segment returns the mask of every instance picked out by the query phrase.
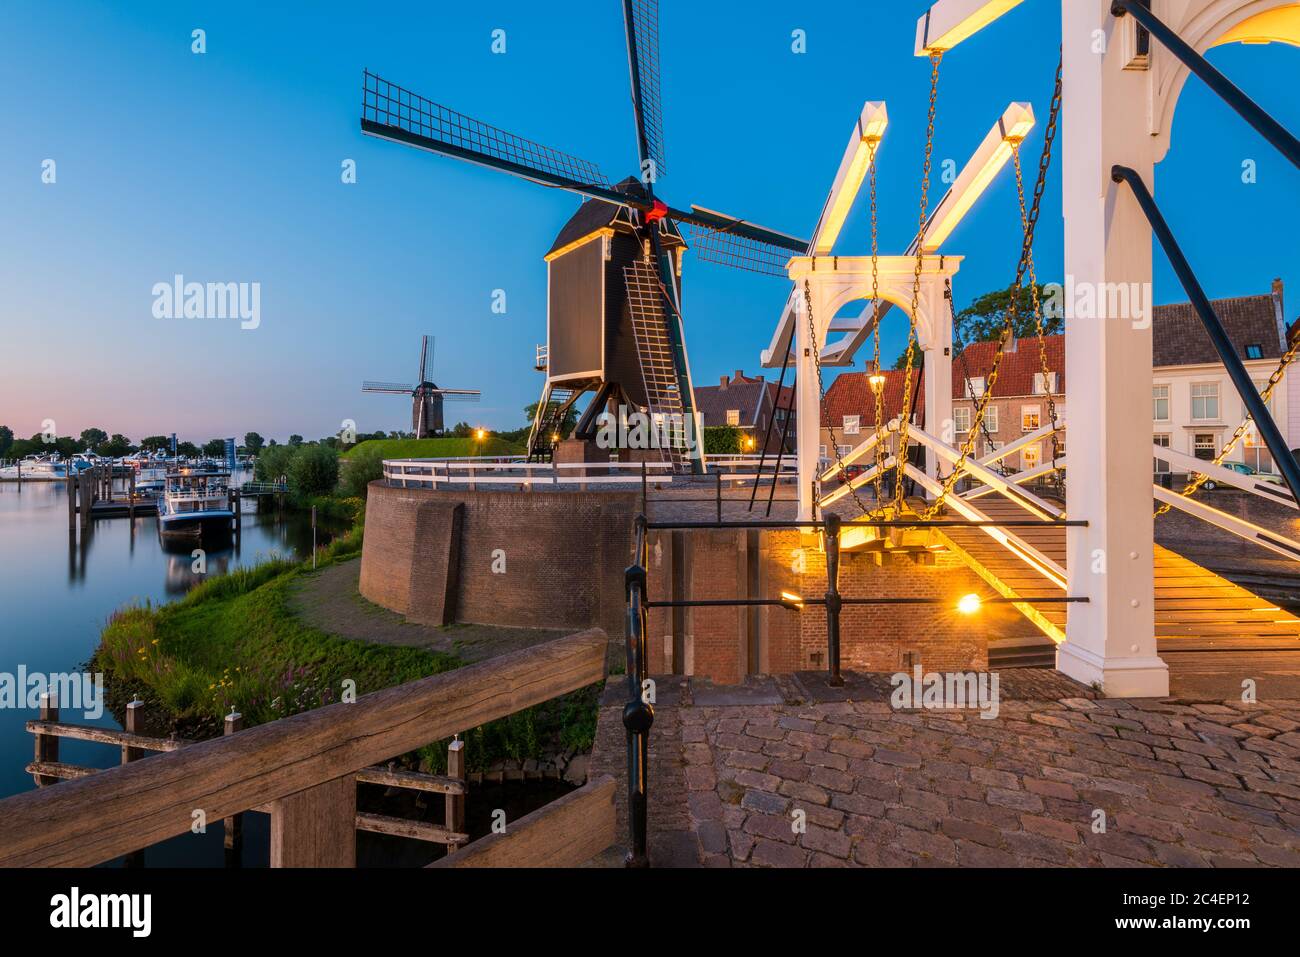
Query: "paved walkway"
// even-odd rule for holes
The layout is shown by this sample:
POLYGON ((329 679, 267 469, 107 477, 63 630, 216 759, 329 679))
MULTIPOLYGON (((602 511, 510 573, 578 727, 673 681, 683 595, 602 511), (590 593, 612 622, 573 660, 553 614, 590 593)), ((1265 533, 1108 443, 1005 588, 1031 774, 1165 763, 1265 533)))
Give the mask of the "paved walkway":
MULTIPOLYGON (((661 679, 651 754, 651 858, 660 866, 1300 866, 1300 700, 1275 700, 1263 705, 1169 700, 1103 700, 1051 671, 1003 682, 1000 714, 987 720, 976 711, 893 711, 883 676, 859 677, 843 700, 831 700, 809 676, 762 682, 748 690, 715 689, 678 679, 661 679)), ((593 766, 624 779, 625 748, 620 718, 624 683, 614 679, 603 704, 593 766)))

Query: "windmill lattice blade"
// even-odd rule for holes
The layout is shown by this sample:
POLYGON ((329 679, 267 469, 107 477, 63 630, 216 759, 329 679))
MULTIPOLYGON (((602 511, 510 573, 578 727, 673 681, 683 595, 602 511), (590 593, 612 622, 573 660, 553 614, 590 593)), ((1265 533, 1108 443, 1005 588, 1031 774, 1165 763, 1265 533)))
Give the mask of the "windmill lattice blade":
POLYGON ((596 164, 534 142, 461 114, 390 82, 367 70, 364 75, 362 126, 365 133, 392 138, 448 155, 527 177, 530 171, 546 175, 543 182, 566 188, 608 185, 596 164))
POLYGON ((630 35, 635 47, 635 57, 630 57, 630 67, 634 70, 633 89, 637 117, 645 143, 647 157, 653 161, 656 178, 667 173, 663 137, 659 48, 659 0, 625 0, 625 17, 630 16, 632 21, 630 35))
POLYGON ((383 382, 365 381, 362 385, 362 391, 369 392, 412 394, 415 390, 415 386, 406 384, 383 382))
POLYGON ((426 334, 422 339, 419 373, 417 382, 422 383, 428 381, 428 375, 427 371, 428 365, 428 355, 430 344, 430 337, 426 334))
POLYGON ((747 237, 725 230, 713 229, 685 222, 686 231, 693 248, 701 261, 712 262, 760 274, 788 279, 786 265, 795 253, 788 249, 747 237))
POLYGON ((438 391, 433 394, 441 395, 446 402, 477 403, 481 401, 481 394, 478 392, 472 392, 449 390, 451 391, 438 391))

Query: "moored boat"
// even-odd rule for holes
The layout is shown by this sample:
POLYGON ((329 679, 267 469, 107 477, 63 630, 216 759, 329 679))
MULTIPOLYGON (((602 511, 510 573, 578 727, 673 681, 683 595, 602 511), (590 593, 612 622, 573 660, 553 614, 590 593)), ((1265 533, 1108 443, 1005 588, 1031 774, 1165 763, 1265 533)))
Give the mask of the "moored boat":
POLYGON ((161 493, 157 496, 158 530, 161 537, 199 539, 229 535, 234 517, 227 472, 220 470, 182 467, 166 474, 161 493))

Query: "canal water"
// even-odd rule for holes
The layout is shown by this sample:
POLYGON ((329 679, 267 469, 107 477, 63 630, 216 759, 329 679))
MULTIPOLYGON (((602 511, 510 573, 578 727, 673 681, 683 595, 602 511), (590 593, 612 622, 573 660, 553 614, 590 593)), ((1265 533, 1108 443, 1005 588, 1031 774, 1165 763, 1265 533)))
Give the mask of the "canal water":
MULTIPOLYGON (((130 602, 164 603, 179 598, 205 577, 194 573, 189 549, 171 554, 160 545, 154 517, 99 519, 70 546, 65 483, 64 482, 0 482, 0 671, 16 677, 21 667, 30 675, 82 672, 98 644, 99 633, 112 612, 130 602)), ((207 576, 274 557, 309 557, 312 538, 310 516, 299 512, 258 514, 252 501, 245 502, 240 541, 207 553, 207 576)), ((20 701, 18 707, 0 706, 0 798, 34 789, 34 781, 23 769, 33 756, 33 739, 24 724, 40 715, 20 701)), ((222 827, 215 821, 206 834, 178 837, 146 851, 148 866, 223 866, 222 827)), ((103 744, 61 739, 60 761, 99 768, 120 764, 120 749, 103 744)), ((266 863, 266 815, 248 814, 245 823, 247 864, 266 863)), ((108 709, 94 721, 78 711, 60 716, 70 722, 121 728, 108 709)), ((317 532, 320 545, 342 529, 321 521, 317 532)), ((235 482, 252 476, 236 474, 235 482)))

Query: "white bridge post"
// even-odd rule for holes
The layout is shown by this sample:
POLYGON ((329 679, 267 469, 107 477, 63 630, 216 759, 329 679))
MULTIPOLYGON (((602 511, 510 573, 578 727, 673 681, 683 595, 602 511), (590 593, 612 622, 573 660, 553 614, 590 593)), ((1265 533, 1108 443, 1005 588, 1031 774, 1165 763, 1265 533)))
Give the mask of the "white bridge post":
POLYGON ((1068 595, 1089 597, 1087 603, 1069 604, 1065 641, 1058 649, 1057 667, 1084 684, 1098 683, 1109 696, 1167 696, 1169 671, 1158 655, 1154 631, 1152 460, 1150 419, 1152 352, 1151 317, 1152 233, 1129 189, 1110 180, 1114 163, 1132 167, 1152 184, 1157 145, 1148 128, 1149 72, 1125 69, 1124 23, 1110 15, 1110 0, 1063 0, 1064 100, 1062 142, 1066 299, 1066 403, 1070 419, 1069 458, 1076 466, 1067 472, 1068 516, 1090 524, 1067 529, 1068 595))

